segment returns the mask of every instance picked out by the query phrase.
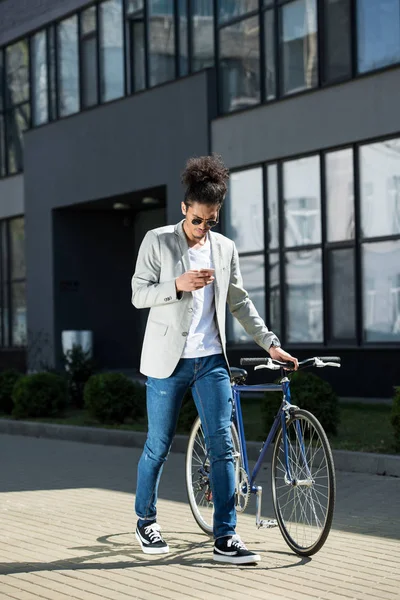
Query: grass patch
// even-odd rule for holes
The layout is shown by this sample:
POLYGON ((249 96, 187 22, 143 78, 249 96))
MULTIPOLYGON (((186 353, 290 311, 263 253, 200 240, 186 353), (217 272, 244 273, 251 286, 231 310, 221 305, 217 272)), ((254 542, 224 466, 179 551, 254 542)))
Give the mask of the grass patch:
MULTIPOLYGON (((395 454, 394 443, 394 435, 390 420, 391 406, 381 404, 340 403, 340 416, 341 420, 338 430, 338 435, 329 437, 332 448, 337 449, 368 452, 395 454)), ((69 409, 63 417, 30 419, 29 421, 81 426, 101 427, 115 429, 142 431, 147 431, 147 421, 145 417, 135 422, 127 422, 122 425, 103 425, 88 415, 86 410, 69 409)), ((247 440, 262 441, 266 438, 266 433, 263 429, 262 424, 260 398, 242 398, 242 407, 245 430, 247 440)), ((10 418, 9 415, 0 415, 0 418, 10 418)))

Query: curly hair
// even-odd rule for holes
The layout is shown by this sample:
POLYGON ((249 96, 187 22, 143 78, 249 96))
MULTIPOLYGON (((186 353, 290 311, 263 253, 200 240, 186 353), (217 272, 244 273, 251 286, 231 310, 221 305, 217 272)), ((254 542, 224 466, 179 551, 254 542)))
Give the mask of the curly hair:
POLYGON ((227 192, 227 183, 229 176, 229 171, 225 166, 220 156, 216 155, 191 158, 188 160, 184 171, 181 178, 182 183, 186 186, 185 197, 185 203, 189 205, 193 202, 197 202, 210 205, 216 205, 221 206, 227 192))

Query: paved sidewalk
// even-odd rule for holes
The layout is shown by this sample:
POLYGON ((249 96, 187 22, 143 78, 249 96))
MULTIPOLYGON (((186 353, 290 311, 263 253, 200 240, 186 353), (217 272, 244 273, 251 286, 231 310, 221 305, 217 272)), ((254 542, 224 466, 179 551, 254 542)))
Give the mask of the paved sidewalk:
MULTIPOLYGON (((150 557, 142 554, 134 537, 133 495, 139 449, 2 435, 0 439, 0 489, 1 495, 0 600, 67 600, 190 599, 315 599, 400 600, 400 478, 338 472, 338 500, 333 529, 324 548, 311 559, 303 559, 291 553, 277 529, 260 531, 255 528, 253 500, 250 513, 240 516, 238 530, 249 547, 260 552, 263 560, 257 567, 220 566, 212 562, 212 544, 195 524, 186 501, 183 454, 171 454, 165 469, 160 490, 159 520, 172 550, 168 556, 150 557)), ((268 478, 270 473, 267 469, 262 476, 265 492, 263 516, 272 516, 268 478)))

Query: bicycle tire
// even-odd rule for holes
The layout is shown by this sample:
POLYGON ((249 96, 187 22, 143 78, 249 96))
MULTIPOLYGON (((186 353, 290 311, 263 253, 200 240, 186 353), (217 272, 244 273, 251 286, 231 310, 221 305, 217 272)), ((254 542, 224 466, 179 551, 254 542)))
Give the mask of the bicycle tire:
MULTIPOLYGON (((210 482, 206 474, 198 472, 203 465, 204 460, 206 456, 206 447, 204 435, 199 416, 197 417, 190 431, 186 456, 186 486, 189 504, 193 516, 200 528, 207 534, 211 536, 213 532, 213 506, 210 482)), ((235 456, 240 458, 236 462, 236 468, 241 465, 240 454, 240 447, 238 434, 235 426, 232 422, 231 429, 235 456)), ((206 464, 206 470, 210 466, 206 464)))
POLYGON ((290 419, 286 422, 288 446, 288 456, 292 479, 291 483, 287 481, 284 457, 284 449, 282 428, 278 429, 273 453, 271 469, 273 502, 276 518, 283 537, 290 548, 299 556, 311 556, 320 550, 327 539, 332 523, 336 494, 336 482, 333 458, 328 439, 320 423, 314 415, 301 408, 292 413, 290 419), (298 531, 303 527, 302 538, 298 531), (298 434, 301 427, 302 437, 298 434), (284 490, 281 499, 281 490, 284 490), (301 443, 303 437, 303 448, 301 443))

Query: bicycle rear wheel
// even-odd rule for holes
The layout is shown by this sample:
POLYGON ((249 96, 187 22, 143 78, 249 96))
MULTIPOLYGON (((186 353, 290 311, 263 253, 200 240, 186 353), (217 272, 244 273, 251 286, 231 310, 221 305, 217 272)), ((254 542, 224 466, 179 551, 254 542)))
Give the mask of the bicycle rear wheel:
POLYGON ((335 502, 336 485, 333 458, 327 437, 319 421, 310 413, 304 410, 298 409, 291 416, 290 420, 286 422, 286 436, 290 479, 288 481, 285 458, 284 439, 282 428, 278 431, 272 459, 272 487, 274 508, 279 527, 286 542, 295 553, 302 556, 309 556, 317 552, 325 543, 331 527, 335 502))
MULTIPOLYGON (((210 473, 210 463, 206 448, 205 437, 199 416, 197 417, 190 432, 186 457, 186 484, 189 503, 192 513, 197 523, 202 530, 210 536, 213 532, 213 516, 214 508, 209 475, 210 473)), ((231 430, 236 472, 241 463, 240 458, 240 448, 238 434, 235 426, 232 422, 231 430)))

